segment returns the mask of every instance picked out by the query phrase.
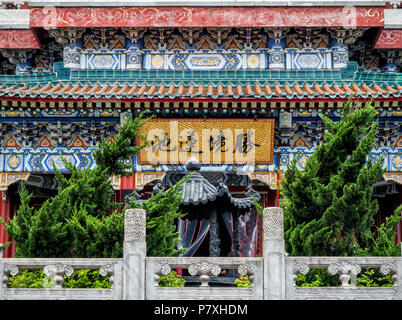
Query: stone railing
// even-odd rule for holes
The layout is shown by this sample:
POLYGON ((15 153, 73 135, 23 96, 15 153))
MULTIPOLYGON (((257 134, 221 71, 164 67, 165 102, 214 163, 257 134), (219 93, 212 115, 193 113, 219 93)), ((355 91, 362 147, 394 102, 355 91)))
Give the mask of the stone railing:
POLYGON ((286 254, 284 247, 282 208, 265 208, 263 215, 263 256, 250 258, 237 257, 146 257, 146 217, 144 209, 130 209, 125 211, 125 224, 123 254, 122 259, 32 259, 0 258, 0 276, 4 280, 0 289, 0 299, 109 299, 138 300, 151 299, 155 300, 216 299, 222 300, 241 299, 267 300, 324 299, 395 299, 402 300, 402 279, 399 275, 402 268, 402 257, 291 257, 286 254), (102 276, 109 276, 110 289, 72 289, 63 287, 63 277, 79 269, 89 269, 98 270, 102 276), (7 288, 9 277, 15 276, 21 269, 42 269, 46 275, 45 288, 36 289, 20 288, 7 288), (298 274, 306 275, 313 268, 326 269, 330 275, 339 275, 340 285, 335 287, 300 287, 296 285, 298 274), (360 287, 356 285, 356 278, 364 268, 376 268, 384 275, 390 275, 394 285, 388 287, 360 287), (161 276, 166 275, 178 268, 182 269, 193 278, 197 279, 198 285, 179 287, 160 287, 161 276), (218 284, 224 270, 230 271, 237 276, 247 275, 251 285, 245 288, 218 284))
POLYGON ((213 257, 204 258, 192 257, 184 257, 178 258, 174 257, 168 258, 158 258, 147 258, 146 271, 147 269, 146 286, 146 299, 157 300, 159 299, 164 300, 177 299, 181 300, 196 299, 209 299, 230 300, 234 299, 239 300, 244 299, 263 300, 263 262, 262 258, 247 258, 213 257), (198 277, 200 284, 198 287, 160 287, 159 282, 162 275, 167 275, 176 268, 187 270, 190 275, 198 277), (233 270, 240 276, 247 276, 251 284, 249 288, 243 288, 220 286, 210 286, 210 282, 211 278, 219 276, 223 270, 233 270))
POLYGON ((388 300, 402 299, 402 283, 400 283, 399 270, 402 270, 402 259, 399 257, 287 257, 286 270, 287 277, 286 282, 286 299, 292 300, 297 299, 320 299, 324 300, 335 299, 368 299, 373 300, 375 299, 388 300), (330 275, 339 275, 340 286, 334 287, 300 287, 296 286, 297 274, 307 274, 313 268, 326 269, 330 275), (356 286, 356 278, 361 272, 363 268, 372 269, 378 269, 381 275, 390 275, 393 283, 391 287, 362 287, 356 286))
POLYGON ((66 299, 70 300, 74 299, 122 299, 121 287, 122 277, 122 266, 121 259, 85 259, 37 258, 33 259, 23 258, 11 258, 7 259, 1 259, 0 266, 0 275, 3 275, 2 285, 0 289, 0 299, 14 300, 21 299, 28 300, 45 299, 66 299), (75 270, 84 269, 98 270, 102 276, 109 276, 110 289, 96 289, 86 288, 80 289, 76 288, 72 289, 67 288, 63 288, 64 275, 71 276, 75 270), (20 271, 25 269, 33 270, 38 269, 42 269, 46 277, 43 282, 44 288, 8 288, 7 285, 10 277, 18 275, 20 271))

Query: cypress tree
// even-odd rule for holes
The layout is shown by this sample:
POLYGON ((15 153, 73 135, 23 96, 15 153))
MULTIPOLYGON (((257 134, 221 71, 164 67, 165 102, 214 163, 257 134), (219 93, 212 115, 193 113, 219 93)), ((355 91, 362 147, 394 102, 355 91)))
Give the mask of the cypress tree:
POLYGON ((35 210, 29 206, 30 196, 22 183, 20 195, 21 204, 16 216, 7 225, 4 220, 0 220, 8 233, 17 244, 16 257, 114 257, 121 253, 121 245, 123 234, 115 231, 121 230, 124 221, 120 221, 116 211, 119 205, 112 201, 113 191, 110 184, 110 175, 129 175, 129 165, 125 164, 124 160, 132 158, 134 154, 138 153, 146 144, 137 145, 137 138, 144 139, 137 131, 148 119, 141 116, 127 121, 122 124, 115 139, 107 141, 103 138, 99 149, 93 153, 97 166, 93 169, 78 170, 75 166, 63 160, 66 168, 71 172, 71 177, 66 179, 54 165, 55 177, 58 183, 58 190, 55 196, 45 201, 41 208, 35 210))
POLYGON ((373 120, 376 114, 375 108, 370 103, 366 103, 364 107, 352 109, 351 99, 345 106, 340 121, 334 121, 321 114, 321 118, 327 128, 325 135, 325 142, 318 146, 313 154, 306 162, 304 171, 300 170, 297 165, 298 158, 294 159, 284 174, 284 180, 282 184, 282 192, 285 198, 282 205, 284 210, 285 243, 287 252, 291 255, 300 256, 333 256, 354 255, 368 245, 369 234, 374 225, 374 217, 378 210, 378 204, 372 197, 374 183, 379 180, 383 173, 381 160, 374 163, 368 160, 368 155, 374 144, 377 127, 377 122, 373 120))
MULTIPOLYGON (((146 236, 147 250, 147 256, 176 256, 185 252, 185 248, 180 250, 176 249, 180 241, 179 234, 176 230, 176 220, 185 216, 185 213, 181 213, 180 209, 182 192, 182 185, 188 178, 185 177, 165 191, 161 190, 152 196, 149 200, 142 203, 140 207, 146 210, 146 224, 147 232, 146 236)), ((135 207, 135 203, 131 203, 131 207, 135 207)))

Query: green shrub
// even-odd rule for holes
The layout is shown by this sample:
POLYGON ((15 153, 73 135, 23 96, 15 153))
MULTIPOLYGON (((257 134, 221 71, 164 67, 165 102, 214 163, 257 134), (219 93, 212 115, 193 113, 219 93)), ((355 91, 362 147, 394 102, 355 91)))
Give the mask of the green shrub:
POLYGON ((146 144, 136 144, 144 137, 137 132, 148 119, 143 119, 142 114, 138 117, 125 121, 120 127, 117 135, 108 141, 103 136, 101 143, 93 154, 96 164, 94 168, 80 170, 73 164, 62 158, 65 167, 70 173, 69 177, 63 176, 54 163, 55 178, 58 184, 57 194, 46 200, 40 208, 30 206, 31 195, 21 181, 20 200, 21 204, 15 216, 7 223, 0 216, 0 222, 8 234, 16 244, 16 257, 22 257, 26 258, 53 257, 59 258, 64 257, 109 258, 122 256, 123 228, 123 216, 116 210, 123 205, 113 201, 114 192, 111 186, 110 175, 132 175, 131 168, 124 160, 130 159, 142 149, 146 144))
POLYGON ((356 286, 363 287, 389 287, 393 286, 393 282, 390 275, 385 276, 380 273, 378 269, 362 269, 361 273, 358 276, 356 280, 356 286))
POLYGON ((3 244, 0 243, 0 251, 6 250, 7 248, 11 243, 12 242, 8 242, 3 244))
POLYGON ((109 280, 109 276, 104 277, 100 274, 98 270, 81 269, 75 271, 73 275, 69 277, 65 276, 64 279, 63 287, 70 288, 110 288, 111 286, 109 280))
POLYGON ((298 277, 296 281, 296 285, 302 287, 312 287, 333 286, 340 286, 341 283, 338 275, 331 275, 324 269, 313 268, 305 275, 298 274, 298 277))
POLYGON ((247 275, 245 276, 239 276, 241 277, 235 280, 235 285, 238 287, 246 288, 250 287, 251 283, 250 280, 249 280, 247 275))
POLYGON ((184 287, 185 282, 183 278, 182 277, 178 275, 176 271, 172 271, 171 273, 165 276, 166 275, 161 275, 160 281, 159 284, 160 287, 184 287))
POLYGON ((363 107, 352 106, 351 98, 344 107, 340 121, 333 120, 320 113, 320 117, 326 129, 325 134, 325 142, 318 145, 313 154, 307 159, 303 170, 299 168, 298 163, 301 153, 291 161, 284 174, 284 178, 281 184, 281 192, 286 201, 281 203, 284 210, 284 232, 286 251, 292 256, 356 256, 358 249, 368 247, 368 239, 375 222, 374 217, 378 210, 377 200, 372 198, 373 190, 373 184, 381 178, 384 172, 381 159, 374 163, 367 160, 375 141, 378 124, 375 120, 376 110, 370 101, 363 107))
POLYGON ((7 287, 10 288, 43 288, 46 277, 42 270, 21 270, 18 275, 9 278, 9 281, 7 287))
MULTIPOLYGON (((110 288, 109 276, 104 277, 100 275, 98 270, 81 269, 75 271, 73 275, 69 277, 65 276, 64 277, 63 287, 70 288, 110 288)), ((8 288, 48 288, 53 286, 53 282, 50 278, 46 276, 42 270, 21 270, 17 276, 10 277, 8 284, 8 288)))
MULTIPOLYGON (((303 275, 299 274, 296 281, 296 285, 300 287, 312 287, 335 286, 340 286, 341 284, 339 279, 339 275, 331 275, 324 269, 311 269, 307 275, 303 275)), ((393 282, 390 275, 385 276, 381 274, 378 269, 371 269, 363 268, 356 278, 356 286, 361 287, 388 287, 393 286, 393 282)))

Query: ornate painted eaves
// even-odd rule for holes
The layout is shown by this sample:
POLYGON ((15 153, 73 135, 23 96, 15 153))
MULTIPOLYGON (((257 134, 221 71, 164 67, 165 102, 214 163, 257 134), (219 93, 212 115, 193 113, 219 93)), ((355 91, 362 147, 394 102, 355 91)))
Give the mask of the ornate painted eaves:
POLYGON ((41 47, 39 42, 32 29, 16 29, 14 30, 0 30, 0 49, 40 49, 41 47))
POLYGON ((304 100, 309 101, 313 99, 324 101, 333 101, 346 100, 351 96, 361 99, 369 99, 373 98, 398 100, 402 98, 402 73, 395 74, 359 72, 351 67, 340 71, 328 70, 294 70, 282 71, 276 70, 196 71, 150 70, 109 70, 77 71, 53 73, 41 75, 12 76, 8 75, 0 76, 0 93, 1 99, 18 99, 22 98, 28 101, 34 99, 51 99, 48 101, 59 101, 63 100, 87 102, 106 101, 116 101, 120 103, 134 101, 142 102, 150 101, 154 102, 174 99, 178 101, 203 101, 207 98, 221 101, 242 100, 247 99, 252 101, 271 99, 275 101, 304 100))
POLYGON ((178 27, 313 27, 380 27, 384 25, 384 7, 365 7, 341 6, 325 7, 321 6, 301 7, 294 6, 290 7, 261 7, 257 6, 227 7, 211 6, 207 7, 182 7, 178 6, 164 7, 46 7, 31 8, 30 25, 35 28, 91 27, 167 27, 171 28, 178 27))

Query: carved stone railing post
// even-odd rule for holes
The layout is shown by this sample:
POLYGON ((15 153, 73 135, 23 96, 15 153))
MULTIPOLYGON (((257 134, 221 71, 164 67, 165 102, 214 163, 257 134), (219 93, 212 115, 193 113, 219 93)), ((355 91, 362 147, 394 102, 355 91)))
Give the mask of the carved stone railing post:
POLYGON ((240 276, 248 276, 248 280, 250 281, 250 287, 254 287, 255 285, 254 280, 256 268, 254 264, 248 263, 246 264, 241 264, 238 268, 238 272, 240 276))
POLYGON ((331 263, 328 267, 328 273, 332 275, 339 274, 339 278, 341 282, 343 287, 347 287, 350 286, 349 281, 350 280, 352 275, 356 276, 361 272, 361 268, 359 265, 350 263, 345 261, 339 261, 339 262, 332 264, 331 263))
POLYGON ((396 262, 392 262, 390 263, 389 263, 381 265, 380 269, 380 273, 384 275, 386 275, 390 274, 391 276, 391 278, 394 284, 392 285, 397 286, 398 286, 398 269, 397 264, 396 262))
POLYGON ((293 279, 293 285, 296 286, 296 283, 298 278, 298 274, 306 275, 309 272, 310 268, 308 264, 304 261, 303 260, 299 260, 294 264, 292 269, 293 279))
POLYGON ((170 274, 172 270, 169 264, 161 264, 159 263, 155 265, 155 273, 154 275, 155 287, 158 287, 160 282, 161 276, 161 275, 165 275, 166 276, 170 274))
POLYGON ((5 263, 3 266, 3 272, 2 287, 5 288, 6 288, 9 280, 9 276, 15 276, 19 273, 19 269, 16 265, 10 264, 5 263))
POLYGON ((188 272, 193 276, 199 275, 200 277, 201 287, 209 287, 210 275, 218 276, 221 272, 221 267, 217 264, 206 262, 202 262, 204 263, 191 264, 188 268, 188 272))
POLYGON ((103 277, 109 276, 109 282, 111 286, 112 289, 114 285, 114 266, 111 264, 107 264, 100 267, 99 272, 103 277))
POLYGON ((269 207, 263 209, 263 246, 264 268, 264 300, 285 300, 285 254, 284 241, 283 218, 283 209, 276 207, 269 207))
POLYGON ((55 289, 56 288, 62 288, 62 285, 64 281, 64 274, 68 276, 71 276, 74 272, 73 266, 65 265, 59 263, 57 264, 48 265, 43 268, 43 272, 49 277, 53 280, 55 289))
POLYGON ((135 208, 137 209, 127 209, 125 212, 124 237, 123 252, 123 263, 124 267, 123 282, 123 299, 130 300, 145 300, 145 273, 146 251, 146 213, 144 209, 135 208))

